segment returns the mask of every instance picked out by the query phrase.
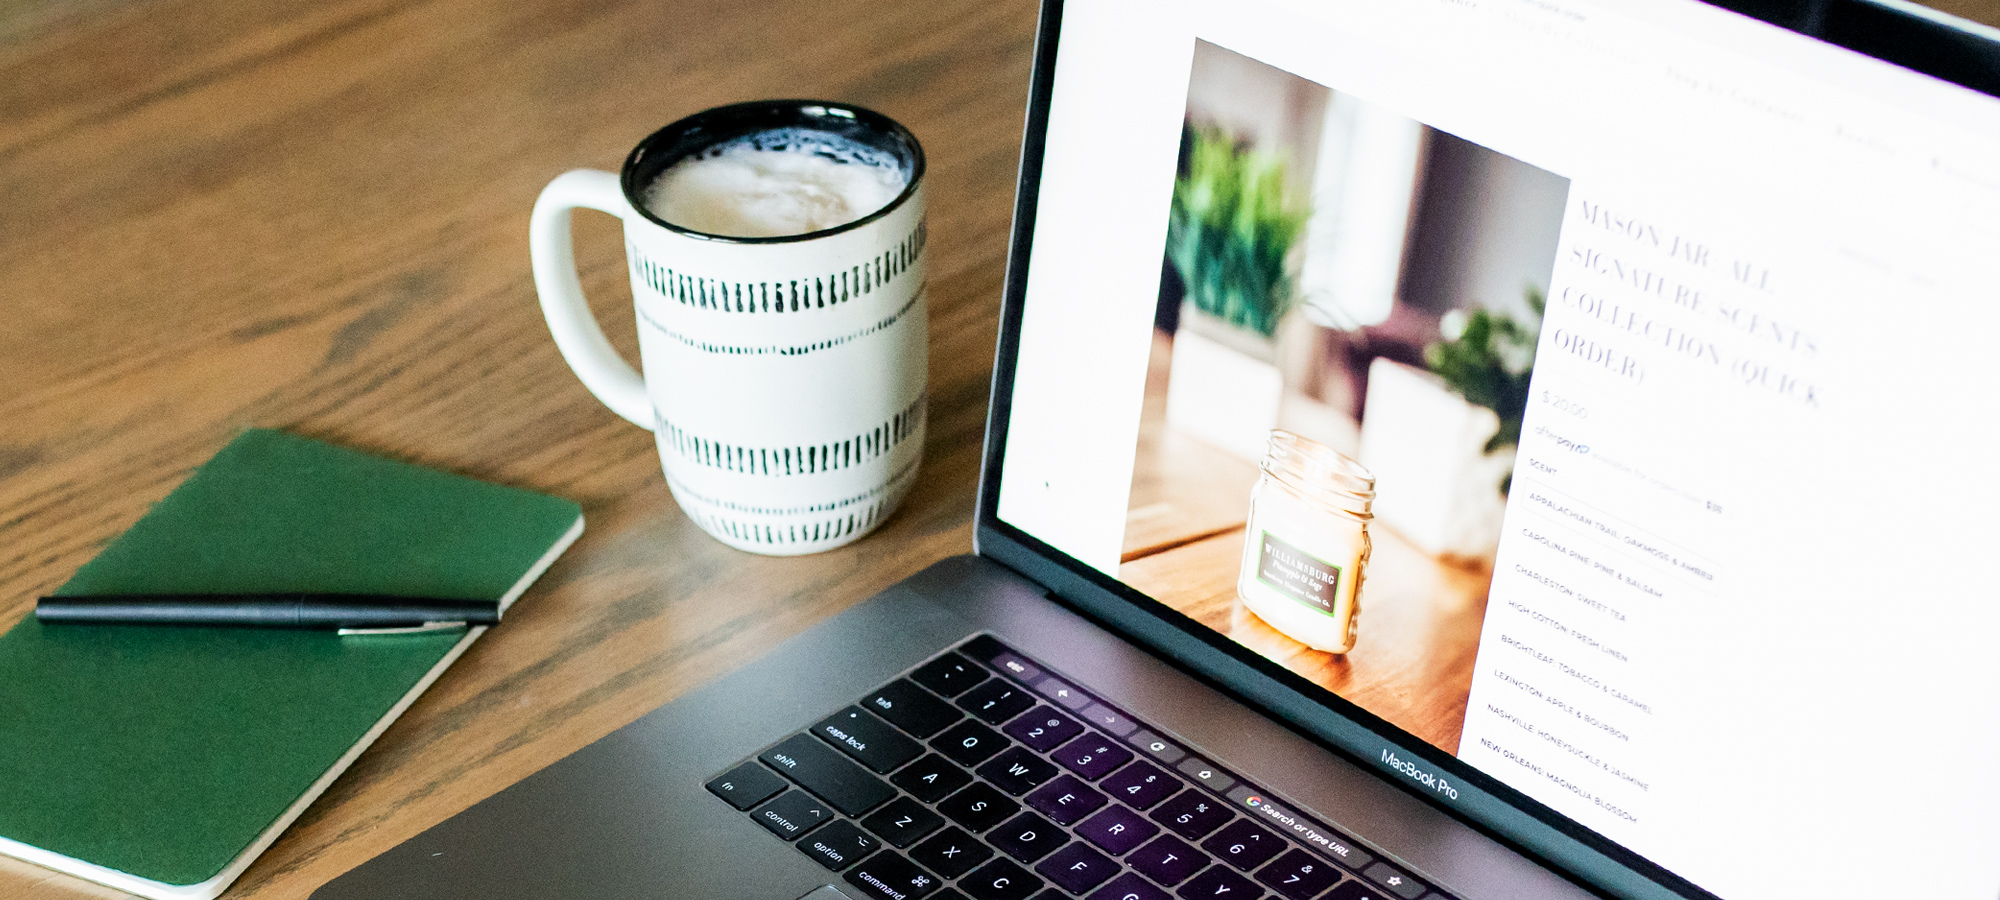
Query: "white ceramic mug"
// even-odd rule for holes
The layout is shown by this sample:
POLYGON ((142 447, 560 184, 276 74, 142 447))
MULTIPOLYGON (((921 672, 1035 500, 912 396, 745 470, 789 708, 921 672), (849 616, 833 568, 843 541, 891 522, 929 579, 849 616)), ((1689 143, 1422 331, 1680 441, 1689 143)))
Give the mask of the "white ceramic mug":
POLYGON ((891 513, 914 482, 922 452, 926 418, 927 318, 925 291, 924 157, 914 136, 886 116, 850 106, 816 101, 763 101, 716 108, 673 123, 639 143, 619 174, 579 169, 556 177, 538 197, 531 223, 531 257, 542 308, 560 352, 587 388, 618 415, 655 432, 666 480, 680 507, 705 531, 732 547, 773 556, 812 553, 845 544, 868 532, 891 513), (796 236, 749 238, 710 235, 669 224, 646 211, 643 197, 656 176, 671 163, 721 143, 783 128, 822 132, 884 152, 909 176, 905 189, 883 209, 846 225, 796 236), (621 218, 639 331, 643 377, 615 353, 586 305, 574 263, 569 212, 581 207, 621 218))

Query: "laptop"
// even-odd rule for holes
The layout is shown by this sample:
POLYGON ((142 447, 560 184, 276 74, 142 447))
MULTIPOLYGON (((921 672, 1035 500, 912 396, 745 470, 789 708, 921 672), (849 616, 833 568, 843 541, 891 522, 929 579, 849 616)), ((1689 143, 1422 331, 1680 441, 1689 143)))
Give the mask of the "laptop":
POLYGON ((1984 582, 1996 534, 1991 385, 2000 222, 2000 34, 1902 2, 1747 2, 1738 10, 1678 0, 1047 0, 1042 11, 973 552, 943 561, 330 882, 316 900, 461 897, 728 900, 1433 900, 2000 897, 2000 605, 1984 582))

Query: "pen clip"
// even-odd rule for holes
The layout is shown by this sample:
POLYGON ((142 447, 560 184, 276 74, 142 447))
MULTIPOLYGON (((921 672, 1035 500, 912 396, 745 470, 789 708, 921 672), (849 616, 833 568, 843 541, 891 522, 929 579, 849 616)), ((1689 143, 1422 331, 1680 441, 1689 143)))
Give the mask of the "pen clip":
POLYGON ((343 628, 336 630, 339 636, 368 636, 414 634, 428 633, 467 628, 467 623, 462 621, 432 621, 418 625, 380 628, 343 628))

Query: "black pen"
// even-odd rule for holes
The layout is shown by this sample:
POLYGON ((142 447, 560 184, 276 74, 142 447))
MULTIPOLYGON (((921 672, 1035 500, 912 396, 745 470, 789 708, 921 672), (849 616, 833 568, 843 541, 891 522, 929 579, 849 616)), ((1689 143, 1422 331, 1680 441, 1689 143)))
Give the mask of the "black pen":
POLYGON ((336 629, 345 634, 415 633, 494 624, 500 620, 499 602, 492 601, 352 594, 304 593, 263 593, 255 594, 189 594, 53 596, 40 598, 34 613, 42 622, 112 624, 232 626, 279 628, 336 629))

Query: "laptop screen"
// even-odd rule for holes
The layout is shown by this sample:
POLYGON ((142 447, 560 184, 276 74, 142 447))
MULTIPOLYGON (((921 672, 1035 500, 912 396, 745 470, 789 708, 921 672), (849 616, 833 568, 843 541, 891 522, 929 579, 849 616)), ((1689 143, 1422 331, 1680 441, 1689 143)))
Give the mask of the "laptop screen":
POLYGON ((1367 760, 1450 803, 1465 784, 1502 784, 1528 805, 1729 900, 1902 895, 1992 900, 2000 891, 2000 604, 1985 581, 2000 533, 1992 343, 2000 339, 2000 100, 1713 7, 1663 0, 1230 0, 1069 0, 1062 11, 1013 340, 993 516, 1107 587, 1184 627, 1206 629, 1395 739, 1367 760))

